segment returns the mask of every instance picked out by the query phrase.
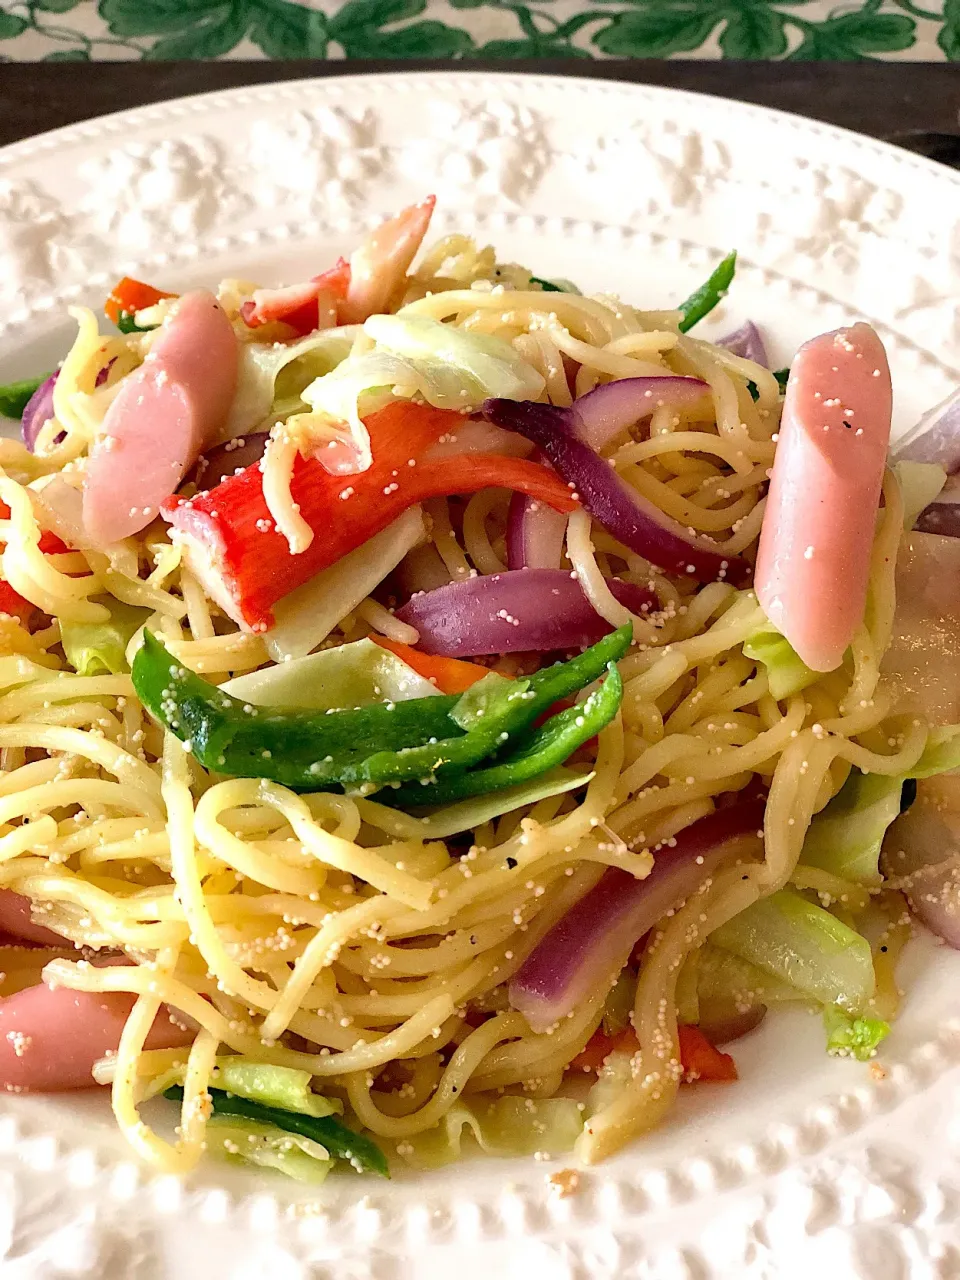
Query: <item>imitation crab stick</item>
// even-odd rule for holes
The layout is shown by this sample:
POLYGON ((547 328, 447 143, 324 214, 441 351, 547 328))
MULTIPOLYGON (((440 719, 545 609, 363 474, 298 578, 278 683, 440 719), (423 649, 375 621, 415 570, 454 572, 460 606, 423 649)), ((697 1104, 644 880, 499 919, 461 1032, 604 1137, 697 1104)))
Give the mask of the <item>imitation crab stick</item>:
POLYGON ((161 509, 185 547, 188 561, 211 595, 233 618, 255 631, 265 631, 273 624, 272 605, 384 528, 414 504, 431 497, 468 493, 489 487, 505 487, 529 494, 560 510, 569 511, 577 505, 564 483, 546 467, 519 459, 488 455, 472 455, 424 461, 422 454, 463 418, 450 412, 398 400, 367 419, 374 462, 368 470, 348 477, 331 475, 317 459, 297 457, 290 491, 301 515, 316 535, 306 550, 293 555, 285 538, 276 531, 264 498, 261 465, 256 463, 195 498, 168 500, 161 509))
POLYGON ((241 317, 250 328, 256 328, 274 321, 281 321, 289 325, 302 335, 334 326, 338 321, 338 308, 345 298, 350 284, 350 264, 341 257, 334 267, 308 281, 281 288, 258 290, 240 306, 241 317))
POLYGON ((372 315, 385 310, 394 294, 398 292, 427 231, 437 200, 431 196, 419 204, 410 206, 371 232, 354 252, 349 262, 341 257, 333 268, 307 281, 282 288, 257 290, 240 308, 241 317, 249 327, 255 328, 274 321, 283 321, 302 335, 340 323, 361 323, 372 315))
POLYGON ((173 492, 204 449, 212 446, 227 417, 236 387, 238 368, 238 344, 230 322, 212 295, 203 290, 184 295, 160 330, 143 364, 123 381, 90 452, 84 480, 83 521, 87 535, 97 546, 111 543, 140 531, 158 514, 160 503, 173 492))
POLYGON ((891 376, 882 342, 869 324, 861 323, 814 338, 798 351, 787 386, 770 489, 762 526, 755 580, 758 598, 770 621, 781 631, 805 663, 816 671, 831 671, 839 665, 864 615, 875 523, 891 426, 891 376))

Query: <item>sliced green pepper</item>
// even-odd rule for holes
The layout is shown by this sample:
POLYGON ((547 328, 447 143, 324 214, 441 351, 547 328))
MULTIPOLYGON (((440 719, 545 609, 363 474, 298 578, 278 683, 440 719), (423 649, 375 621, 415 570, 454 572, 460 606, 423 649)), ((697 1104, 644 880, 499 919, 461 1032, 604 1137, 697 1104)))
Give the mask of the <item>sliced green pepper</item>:
POLYGON ((120 332, 126 335, 147 332, 159 327, 158 325, 141 326, 136 323, 136 313, 126 312, 120 312, 115 323, 120 332))
POLYGON ((456 696, 440 696, 335 712, 274 711, 237 700, 189 671, 148 631, 133 664, 132 675, 137 694, 152 715, 189 746, 196 759, 206 768, 234 776, 267 778, 298 789, 319 790, 338 781, 343 768, 368 756, 372 742, 391 750, 460 732, 448 715, 458 700, 456 696))
POLYGON ((46 374, 38 378, 25 379, 0 386, 0 416, 17 420, 21 419, 26 406, 34 394, 50 375, 46 374))
POLYGON ((234 776, 267 778, 300 790, 320 790, 332 785, 401 782, 426 777, 442 769, 464 770, 504 747, 513 735, 524 732, 549 706, 592 682, 627 651, 632 631, 629 626, 612 633, 572 661, 555 665, 497 691, 466 733, 453 717, 460 698, 440 696, 324 713, 276 710, 245 704, 187 670, 148 632, 135 659, 132 674, 136 692, 150 713, 185 743, 204 767, 234 776))
MULTIPOLYGON (((490 700, 482 718, 472 719, 472 726, 461 736, 393 752, 378 752, 365 760, 359 768, 348 769, 343 776, 345 782, 379 784, 420 780, 437 774, 462 773, 473 765, 502 749, 512 736, 525 730, 556 702, 576 692, 599 677, 608 665, 623 656, 629 646, 632 630, 629 625, 612 633, 571 661, 553 665, 523 680, 511 681, 490 700)), ((476 697, 475 690, 462 696, 472 701, 476 697)), ((520 781, 534 775, 528 772, 515 780, 520 781)), ((569 751, 548 766, 566 759, 569 751)), ((477 794, 470 790, 458 795, 477 794)), ((457 719, 456 708, 450 718, 457 719)))
POLYGON ((408 785, 393 793, 388 788, 377 798, 384 803, 405 809, 425 805, 444 805, 478 795, 511 787, 530 780, 566 761, 575 750, 593 737, 614 718, 622 700, 622 681, 616 666, 611 663, 604 683, 580 705, 565 710, 550 718, 542 727, 520 740, 518 747, 497 764, 459 774, 445 774, 424 786, 408 785))
POLYGON ((711 274, 707 281, 684 301, 678 308, 681 313, 681 319, 678 327, 683 334, 715 308, 726 294, 734 277, 737 254, 734 250, 724 258, 711 274))
MULTIPOLYGON (((389 1168, 383 1152, 372 1140, 354 1131, 333 1116, 318 1117, 271 1107, 215 1089, 208 1089, 215 1114, 241 1116, 274 1126, 279 1129, 299 1134, 319 1143, 335 1158, 349 1162, 358 1172, 372 1172, 389 1179, 389 1168)), ((179 1086, 173 1086, 164 1092, 164 1097, 176 1101, 182 1101, 183 1089, 179 1086)))
POLYGON ((542 290, 546 292, 564 292, 564 290, 557 285, 547 279, 530 276, 531 284, 538 284, 542 290))

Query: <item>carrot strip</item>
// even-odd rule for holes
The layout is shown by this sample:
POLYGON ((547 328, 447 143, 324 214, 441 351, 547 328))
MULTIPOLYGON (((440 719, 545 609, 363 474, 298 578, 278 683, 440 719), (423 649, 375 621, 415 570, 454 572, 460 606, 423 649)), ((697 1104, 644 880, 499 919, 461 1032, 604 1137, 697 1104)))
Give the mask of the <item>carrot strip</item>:
POLYGON ((376 643, 392 652, 416 672, 433 683, 444 694, 462 693, 490 672, 487 668, 477 664, 456 659, 425 654, 411 646, 379 635, 371 637, 376 643))
POLYGON ((733 1057, 718 1050, 696 1026, 681 1024, 678 1028, 681 1064, 683 1068, 685 1083, 737 1081, 738 1073, 733 1057))
POLYGON ((150 285, 124 276, 113 288, 104 305, 105 315, 115 324, 119 322, 121 315, 130 315, 154 305, 162 299, 178 296, 177 295, 159 290, 150 285))
MULTIPOLYGON (((696 1026, 681 1024, 678 1028, 680 1058, 684 1083, 734 1081, 739 1078, 733 1057, 717 1049, 696 1026)), ((610 1038, 599 1027, 585 1047, 569 1064, 572 1068, 595 1073, 599 1072, 608 1056, 616 1050, 636 1051, 639 1046, 633 1026, 610 1038)))

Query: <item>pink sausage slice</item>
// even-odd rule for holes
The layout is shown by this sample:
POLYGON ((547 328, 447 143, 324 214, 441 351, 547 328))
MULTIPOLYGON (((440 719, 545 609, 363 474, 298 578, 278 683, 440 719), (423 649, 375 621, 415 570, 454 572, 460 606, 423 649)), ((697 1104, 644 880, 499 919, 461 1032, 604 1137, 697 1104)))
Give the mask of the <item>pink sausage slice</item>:
POLYGON ((829 671, 838 667, 864 615, 872 543, 891 426, 891 379, 883 344, 869 324, 859 324, 814 338, 798 351, 788 382, 768 500, 761 531, 755 581, 759 601, 773 625, 784 634, 803 661, 815 671, 829 671))
MULTIPOLYGON (((0 889, 0 933, 24 941, 44 946, 56 946, 65 944, 64 938, 47 928, 34 922, 32 902, 29 898, 8 889, 0 889)), ((67 941, 66 946, 73 946, 71 942, 67 941)))
POLYGON ((238 344, 232 326, 211 293, 198 291, 183 295, 164 324, 142 366, 126 378, 110 408, 88 458, 83 497, 83 522, 92 544, 103 546, 140 531, 157 515, 161 501, 172 494, 201 453, 215 443, 227 417, 236 389, 238 370, 238 344))
MULTIPOLYGON (((122 1029, 137 997, 120 992, 90 993, 39 984, 25 989, 0 1001, 0 1088, 8 1092, 51 1092, 93 1087, 92 1068, 96 1061, 118 1047, 122 1029)), ((196 1033, 176 1027, 162 1009, 147 1038, 146 1048, 170 1048, 191 1043, 196 1033)))

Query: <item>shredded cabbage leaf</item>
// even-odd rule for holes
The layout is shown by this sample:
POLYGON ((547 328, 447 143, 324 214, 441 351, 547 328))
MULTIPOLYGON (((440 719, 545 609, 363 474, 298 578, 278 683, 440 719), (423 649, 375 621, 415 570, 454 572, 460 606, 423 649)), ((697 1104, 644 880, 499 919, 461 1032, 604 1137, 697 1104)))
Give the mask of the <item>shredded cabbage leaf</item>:
POLYGON ((919 780, 960 769, 960 725, 948 725, 931 731, 924 750, 918 762, 908 773, 910 778, 919 780))
POLYGON ((128 672, 130 668, 125 656, 127 647, 131 639, 150 616, 151 610, 128 605, 111 597, 101 597, 96 601, 109 609, 109 619, 101 623, 83 623, 64 619, 60 621, 61 642, 67 661, 79 675, 90 676, 128 672))
POLYGON ((866 775, 854 768, 844 785, 823 810, 814 817, 806 836, 800 858, 802 864, 827 871, 841 878, 869 887, 880 886, 879 856, 886 830, 900 813, 903 778, 873 774, 866 775))
POLYGON ((356 470, 367 470, 371 461, 369 437, 361 417, 392 398, 421 399, 439 409, 474 410, 489 396, 522 400, 539 398, 545 384, 540 374, 516 353, 508 342, 492 336, 461 331, 423 316, 383 315, 368 318, 362 330, 376 344, 373 350, 348 358, 302 390, 302 398, 313 412, 292 416, 287 426, 305 441, 328 438, 347 424, 356 456, 356 470))
POLYGON ((752 963, 764 971, 792 985, 812 999, 822 1004, 836 1004, 854 1014, 862 1010, 874 993, 876 982, 871 949, 867 940, 824 909, 791 890, 782 890, 755 903, 721 926, 711 936, 716 944, 752 963))
MULTIPOLYGON (((343 1106, 339 1100, 324 1097, 310 1090, 311 1076, 307 1071, 261 1063, 241 1056, 222 1056, 217 1058, 210 1082, 211 1086, 230 1094, 270 1107, 319 1118, 343 1113, 343 1106)), ((166 1069, 146 1084, 144 1097, 152 1097, 176 1085, 182 1085, 185 1071, 185 1062, 166 1069)))
POLYGON ((240 345, 237 388, 224 433, 224 439, 230 439, 252 430, 269 420, 269 425, 306 407, 301 394, 306 386, 335 368, 348 357, 360 326, 344 326, 318 332, 293 343, 244 343, 240 345))
POLYGON ((390 651, 368 638, 288 661, 279 663, 225 682, 221 688, 230 695, 257 706, 271 706, 286 709, 348 709, 380 702, 397 702, 439 695, 436 687, 390 651))
POLYGON ((486 1153, 500 1156, 527 1155, 544 1152, 550 1155, 560 1155, 572 1149, 583 1128, 584 1114, 574 1100, 567 1098, 532 1099, 524 1097, 504 1096, 491 1101, 457 1102, 437 1126, 399 1142, 396 1149, 399 1156, 415 1168, 437 1168, 460 1159, 464 1151, 464 1140, 467 1135, 486 1153))
POLYGON ((743 652, 746 657, 763 665, 767 673, 770 692, 774 699, 779 700, 789 697, 807 687, 819 679, 819 674, 806 666, 785 637, 770 624, 766 622, 743 643, 743 652))
POLYGON ((276 1170, 297 1181, 312 1185, 322 1184, 335 1162, 322 1145, 302 1135, 283 1131, 271 1125, 241 1117, 213 1115, 208 1121, 205 1137, 207 1151, 231 1162, 276 1170))
POLYGON ((363 799, 357 801, 362 807, 369 806, 376 811, 376 825, 386 833, 402 839, 442 839, 457 833, 474 829, 495 818, 544 799, 585 787, 595 775, 587 766, 560 766, 526 782, 498 791, 483 794, 415 816, 363 799))
POLYGON ((823 1013, 824 1022, 827 1033, 827 1052, 834 1056, 853 1057, 860 1061, 867 1061, 876 1056, 877 1046, 890 1032, 890 1025, 881 1019, 869 1017, 852 1017, 834 1006, 826 1006, 823 1013))
POLYGON ((766 1005, 791 1002, 805 999, 805 994, 786 981, 765 971, 749 961, 715 944, 715 935, 711 935, 711 940, 702 947, 698 954, 697 977, 697 992, 701 1014, 712 1006, 748 1006, 758 1003, 766 1005))

